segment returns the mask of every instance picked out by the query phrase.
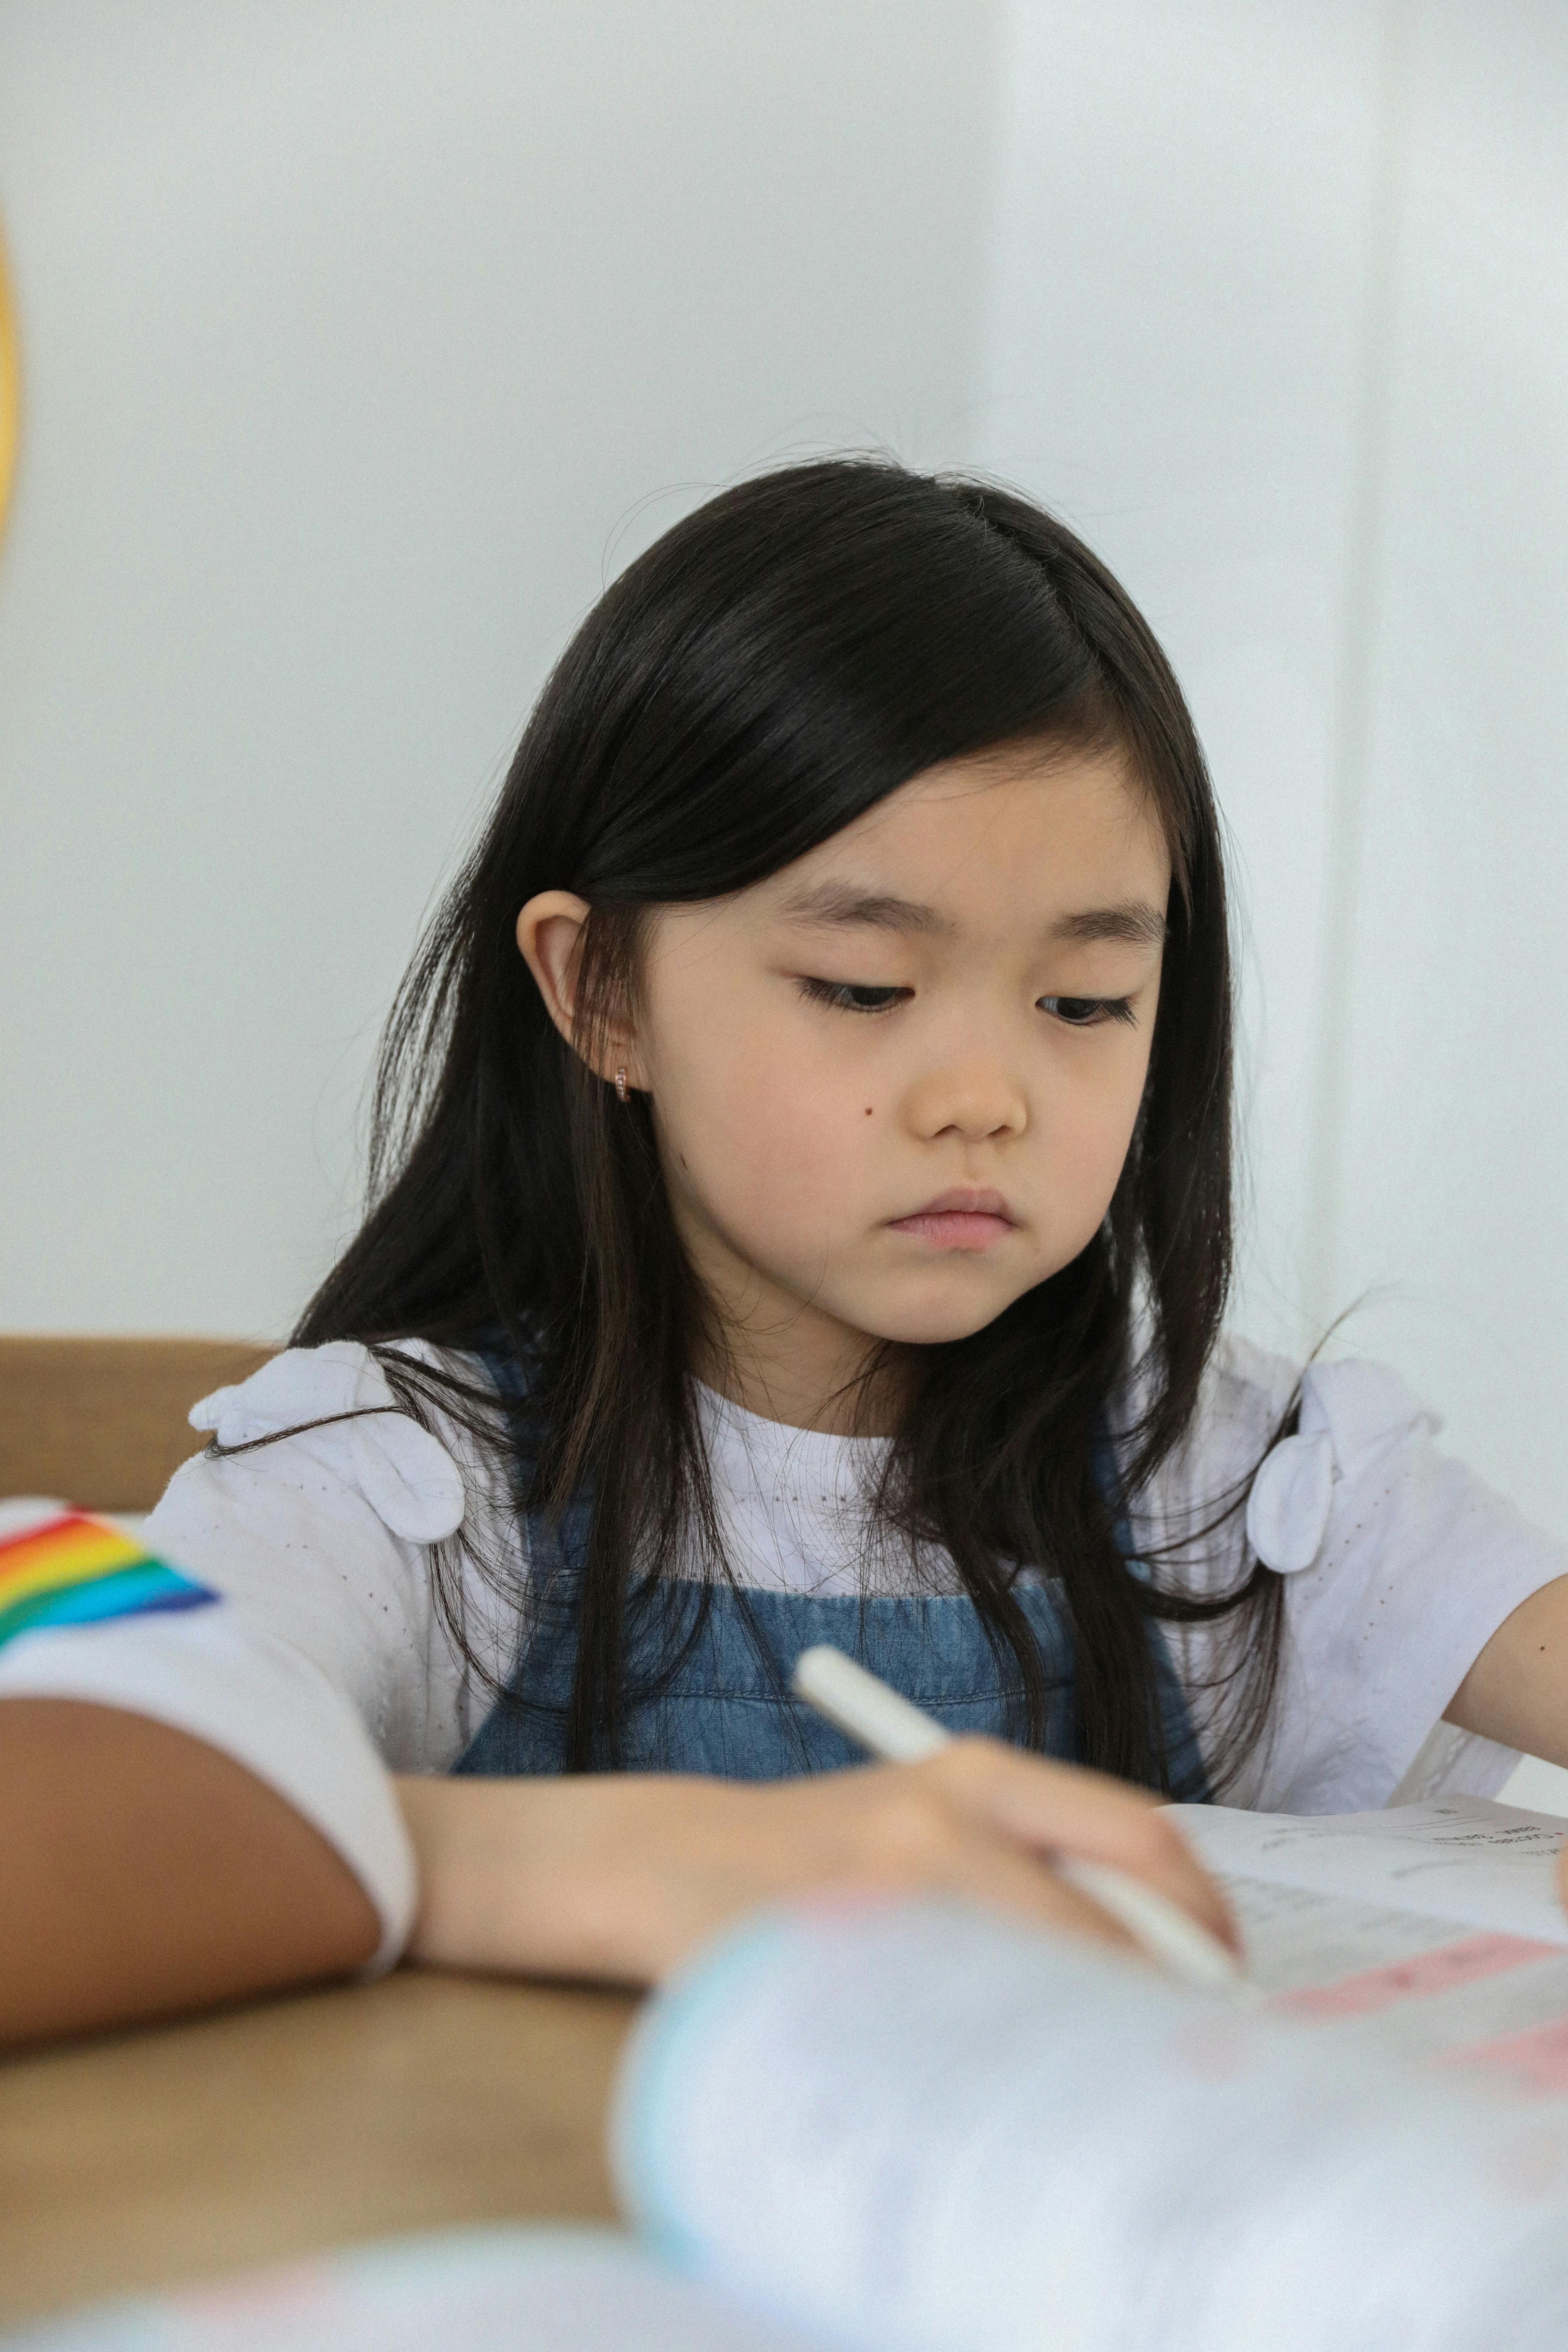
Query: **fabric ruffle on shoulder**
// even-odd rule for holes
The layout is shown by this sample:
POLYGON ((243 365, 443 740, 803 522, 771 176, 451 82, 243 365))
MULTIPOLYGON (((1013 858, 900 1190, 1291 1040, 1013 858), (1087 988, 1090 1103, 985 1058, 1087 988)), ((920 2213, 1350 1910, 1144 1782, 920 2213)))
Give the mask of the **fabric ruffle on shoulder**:
MULTIPOLYGON (((279 1436, 279 1453, 291 1442, 279 1433, 289 1431, 321 1460, 327 1447, 332 1465, 349 1477, 393 1534, 416 1544, 429 1544, 453 1534, 465 1518, 466 1498, 463 1477, 447 1448, 397 1405, 384 1370, 369 1349, 359 1343, 342 1341, 282 1352, 243 1383, 220 1389, 194 1406, 188 1417, 192 1427, 213 1433, 220 1449, 254 1446, 258 1440, 279 1436)), ((407 1342, 399 1350, 412 1357, 435 1357, 421 1342, 407 1342)))
POLYGON ((1291 1574, 1311 1567, 1323 1549, 1338 1486, 1356 1476, 1391 1444, 1437 1430, 1438 1422, 1420 1406, 1397 1374, 1377 1364, 1348 1360, 1310 1366, 1304 1374, 1298 1433, 1280 1442, 1267 1456, 1254 1480, 1247 1509, 1247 1537, 1261 1561, 1278 1573, 1291 1574))

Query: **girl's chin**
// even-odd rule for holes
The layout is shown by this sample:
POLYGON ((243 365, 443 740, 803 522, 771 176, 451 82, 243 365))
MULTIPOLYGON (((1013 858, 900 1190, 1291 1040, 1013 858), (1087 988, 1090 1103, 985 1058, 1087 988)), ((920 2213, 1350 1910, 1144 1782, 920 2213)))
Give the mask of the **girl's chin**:
POLYGON ((931 1300, 892 1307, 855 1320, 868 1336, 908 1346, 935 1346, 968 1338, 994 1321, 1021 1293, 1009 1287, 1003 1295, 978 1298, 931 1300))

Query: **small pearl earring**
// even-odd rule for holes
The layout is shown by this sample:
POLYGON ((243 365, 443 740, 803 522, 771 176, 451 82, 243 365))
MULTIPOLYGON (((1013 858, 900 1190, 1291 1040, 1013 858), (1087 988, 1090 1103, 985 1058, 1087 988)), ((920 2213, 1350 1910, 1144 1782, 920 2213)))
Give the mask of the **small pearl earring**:
POLYGON ((614 1083, 617 1101, 624 1106, 629 1101, 626 1069, 625 1066, 619 1066, 616 1070, 614 1083))

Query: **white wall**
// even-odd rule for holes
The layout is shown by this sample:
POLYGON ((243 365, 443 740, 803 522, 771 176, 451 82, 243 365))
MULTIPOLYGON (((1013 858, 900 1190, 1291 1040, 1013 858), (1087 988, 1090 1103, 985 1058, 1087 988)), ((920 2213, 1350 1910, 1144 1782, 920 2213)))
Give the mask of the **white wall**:
POLYGON ((1568 15, 1552 0, 1445 0, 1418 7, 1351 0, 1103 0, 1092 10, 1017 0, 978 455, 1075 519, 1150 611, 1187 687, 1236 838, 1246 929, 1244 1069, 1255 1195, 1237 1313, 1260 1338, 1300 1347, 1369 1291, 1342 1343, 1389 1357, 1447 1418, 1450 1442, 1538 1518, 1568 1535, 1568 1452, 1560 1436, 1567 1318, 1568 719, 1568 15))
POLYGON ((1568 1535, 1568 12, 1552 0, 1490 9, 1444 2, 1412 13, 1404 72, 1394 286, 1375 567, 1366 601, 1373 651, 1362 856, 1344 983, 1349 999, 1340 1185, 1327 1258, 1340 1297, 1384 1283, 1394 1294, 1367 1330, 1448 1413, 1450 1440, 1534 1515, 1568 1535))
POLYGON ((1356 478, 1360 334, 1373 264, 1369 204, 1378 155, 1378 20, 1361 0, 1313 0, 1266 10, 1247 0, 1105 0, 1092 11, 1024 0, 1016 9, 979 457, 1063 512, 1107 559, 1141 603, 1174 660, 1205 740, 1233 841, 1243 998, 1244 1190, 1248 1199, 1241 1315, 1261 1338, 1296 1345, 1308 1320, 1300 1243, 1312 1206, 1312 1072, 1347 546, 1356 478))
POLYGON ((1568 1532, 1568 1452, 1556 1439, 1568 1220, 1563 1204, 1563 654, 1568 619, 1568 17, 1555 0, 1137 0, 878 1, 729 9, 681 0, 110 6, 107 0, 14 0, 0 21, 0 194, 21 299, 28 415, 19 499, 0 562, 0 984, 5 992, 0 1326, 282 1331, 353 1215, 356 1105, 374 1032, 437 880, 479 810, 546 666, 607 572, 707 488, 775 454, 878 438, 916 463, 980 461, 1037 491, 1080 526, 1146 605, 1191 693, 1238 853, 1251 1192, 1241 1314, 1261 1336, 1298 1345, 1371 1286, 1350 1341, 1389 1354, 1448 1416, 1454 1442, 1539 1517, 1568 1532))
POLYGON ((882 439, 920 461, 949 456, 963 431, 976 360, 995 69, 993 11, 970 0, 772 0, 766 10, 637 0, 392 2, 13 0, 0 18, 0 194, 21 312, 26 412, 19 494, 0 558, 0 1328, 284 1331, 352 1223, 358 1166, 353 1120, 374 1034, 435 885, 484 802, 548 665, 610 571, 687 506, 743 468, 809 446, 882 439))

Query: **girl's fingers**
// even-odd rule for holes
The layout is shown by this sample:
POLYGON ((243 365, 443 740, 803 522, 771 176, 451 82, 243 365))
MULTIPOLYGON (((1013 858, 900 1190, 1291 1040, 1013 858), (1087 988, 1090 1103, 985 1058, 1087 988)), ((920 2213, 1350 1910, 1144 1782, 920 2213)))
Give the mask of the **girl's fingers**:
POLYGON ((1178 1906, 1234 1952, 1241 1949, 1239 1934, 1224 1893, 1197 1860, 1168 1813, 1155 1800, 1100 1774, 1021 1753, 989 1739, 960 1739, 913 1770, 937 1778, 954 1804, 977 1814, 1047 1860, 1054 1852, 1109 1864, 1141 1880, 1178 1906))

